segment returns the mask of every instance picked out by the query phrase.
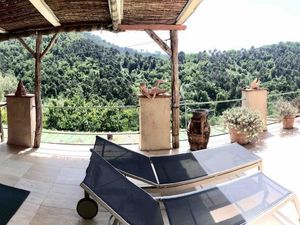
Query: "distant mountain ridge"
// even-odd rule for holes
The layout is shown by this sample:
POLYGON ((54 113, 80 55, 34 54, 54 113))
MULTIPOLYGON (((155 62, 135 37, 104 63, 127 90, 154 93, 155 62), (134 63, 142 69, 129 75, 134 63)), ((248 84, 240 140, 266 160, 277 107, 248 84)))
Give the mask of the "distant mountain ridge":
POLYGON ((119 52, 123 53, 127 52, 130 54, 134 54, 136 53, 141 54, 145 56, 152 56, 161 57, 165 57, 164 55, 159 52, 155 53, 144 51, 139 51, 132 48, 125 47, 121 47, 105 40, 101 38, 101 36, 96 35, 92 33, 85 32, 84 34, 83 32, 83 37, 94 42, 96 44, 106 47, 110 48, 114 48, 118 50, 119 52))
MULTIPOLYGON (((169 81, 166 87, 170 89, 171 73, 169 58, 163 55, 150 54, 127 48, 123 48, 110 43, 91 33, 70 33, 60 35, 57 43, 43 61, 43 98, 70 98, 74 96, 78 96, 87 100, 94 99, 101 101, 120 101, 125 104, 136 104, 139 82, 145 82, 149 85, 153 84, 156 79, 165 79, 169 81)), ((256 48, 225 51, 205 51, 191 54, 179 53, 181 88, 181 99, 197 101, 205 101, 238 98, 240 94, 240 88, 247 86, 252 79, 258 77, 266 88, 273 92, 278 92, 298 90, 300 86, 300 43, 294 42, 287 42, 256 48)), ((15 40, 0 43, 0 71, 3 76, 10 74, 22 79, 29 90, 33 90, 34 67, 30 54, 15 40)), ((32 39, 27 40, 31 45, 35 44, 32 39)))

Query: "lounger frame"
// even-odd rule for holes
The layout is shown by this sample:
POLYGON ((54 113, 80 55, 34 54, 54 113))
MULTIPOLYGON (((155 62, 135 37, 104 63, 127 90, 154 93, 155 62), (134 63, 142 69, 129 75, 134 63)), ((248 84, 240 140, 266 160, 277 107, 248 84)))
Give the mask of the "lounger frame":
MULTIPOLYGON (((84 189, 85 193, 85 196, 90 196, 99 204, 109 212, 112 214, 115 219, 112 225, 118 225, 116 224, 120 223, 124 225, 130 225, 116 212, 100 198, 86 185, 83 183, 81 183, 80 186, 84 189)), ((110 224, 110 221, 109 222, 110 224)))
MULTIPOLYGON (((294 204, 298 216, 298 220, 300 223, 300 206, 299 202, 295 193, 291 193, 284 199, 279 202, 270 209, 262 213, 251 221, 247 221, 247 224, 253 224, 258 221, 269 215, 273 214, 277 211, 282 208, 290 202, 294 204)), ((108 221, 108 225, 131 225, 125 221, 122 217, 109 206, 91 190, 88 186, 81 182, 80 186, 84 189, 86 197, 87 196, 91 196, 96 202, 102 206, 109 212, 113 215, 112 216, 108 221)), ((160 201, 164 199, 170 198, 174 198, 182 196, 187 196, 191 194, 193 192, 190 192, 186 193, 172 196, 162 197, 153 197, 158 201, 160 201)), ((165 215, 163 219, 165 225, 170 225, 169 220, 165 218, 165 215)), ((205 188, 199 191, 204 191, 210 188, 205 188)))
MULTIPOLYGON (((295 193, 292 192, 285 198, 279 202, 270 209, 263 212, 257 217, 255 218, 251 221, 247 221, 247 224, 253 224, 267 216, 273 214, 291 202, 292 203, 293 203, 297 213, 298 217, 299 225, 300 223, 300 204, 298 199, 295 193)), ((185 196, 191 195, 194 192, 189 192, 185 193, 176 195, 161 197, 152 197, 155 199, 159 201, 164 200, 162 199, 167 199, 185 196)), ((206 191, 204 190, 210 189, 210 187, 208 188, 204 188, 200 190, 201 191, 206 191)), ((225 182, 221 184, 223 185, 227 183, 228 182, 225 182)), ((228 181, 229 183, 233 181, 228 181)), ((194 191, 195 193, 199 191, 194 191)), ((170 225, 168 224, 170 223, 166 224, 164 225, 170 225)))
MULTIPOLYGON (((246 164, 242 167, 238 167, 232 168, 232 169, 225 172, 221 172, 210 175, 205 176, 180 182, 175 183, 161 184, 150 184, 153 186, 144 186, 140 187, 147 191, 153 193, 161 193, 165 191, 171 192, 174 191, 179 191, 183 190, 197 186, 201 186, 207 184, 212 184, 219 183, 220 180, 227 180, 231 178, 236 177, 252 169, 256 169, 260 172, 262 172, 263 168, 263 163, 261 159, 255 162, 247 164, 246 164)), ((119 171, 122 173, 126 176, 139 180, 140 180, 144 181, 138 177, 136 177, 123 171, 119 171)), ((148 183, 150 182, 145 182, 148 183)))
MULTIPOLYGON (((218 182, 223 179, 225 180, 230 178, 235 177, 243 173, 252 169, 256 169, 260 172, 264 171, 263 170, 263 163, 261 157, 256 160, 239 166, 233 167, 225 171, 222 171, 208 175, 203 176, 174 183, 160 184, 155 168, 153 164, 150 159, 151 168, 157 183, 152 182, 141 177, 134 175, 123 170, 115 167, 117 170, 127 177, 129 177, 141 181, 146 184, 140 187, 148 192, 155 193, 161 193, 165 191, 168 192, 184 190, 195 186, 199 186, 204 185, 209 183, 213 184, 218 182)), ((115 143, 100 137, 97 138, 103 139, 106 142, 110 143, 112 145, 130 152, 130 151, 135 152, 131 150, 119 145, 115 143)), ((201 151, 209 151, 208 149, 201 151)), ((161 155, 162 157, 166 155, 161 155)), ((134 153, 141 154, 136 152, 134 153)), ((90 150, 93 151, 93 149, 90 150)), ((161 156, 157 155, 155 156, 161 156)))
POLYGON ((274 214, 277 211, 282 208, 290 202, 294 204, 296 211, 298 215, 298 220, 300 223, 300 209, 299 202, 295 193, 291 193, 288 197, 284 199, 280 202, 274 206, 273 207, 273 208, 263 213, 259 216, 248 223, 249 224, 253 224, 258 221, 262 219, 263 219, 263 217, 274 214))

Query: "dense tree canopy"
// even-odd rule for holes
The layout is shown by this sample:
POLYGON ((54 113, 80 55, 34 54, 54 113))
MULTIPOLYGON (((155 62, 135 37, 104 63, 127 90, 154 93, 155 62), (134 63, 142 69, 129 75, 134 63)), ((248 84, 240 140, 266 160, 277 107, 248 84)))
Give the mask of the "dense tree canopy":
MULTIPOLYGON (((169 81, 165 88, 170 88, 170 64, 166 55, 140 53, 131 49, 121 48, 106 42, 95 36, 88 33, 80 34, 60 34, 57 43, 44 59, 42 69, 42 89, 43 103, 54 108, 44 111, 48 114, 44 125, 49 128, 72 130, 137 130, 137 121, 131 118, 137 115, 135 110, 130 109, 124 110, 114 110, 116 117, 110 116, 109 109, 102 113, 94 112, 90 114, 70 112, 63 112, 62 106, 86 107, 112 105, 137 105, 137 97, 139 82, 145 82, 150 86, 158 79, 165 79, 169 81), (115 125, 104 124, 114 121, 115 125), (73 114, 73 117, 68 119, 68 114, 73 114)), ((272 92, 281 92, 294 91, 300 89, 300 43, 289 42, 256 48, 226 51, 207 51, 190 54, 179 52, 181 91, 181 100, 188 100, 198 102, 239 98, 241 94, 240 89, 247 86, 256 77, 260 79, 263 86, 267 88, 272 92)), ((34 76, 34 62, 30 54, 16 41, 7 41, 0 43, 0 91, 11 91, 11 85, 16 83, 15 77, 22 80, 29 91, 33 92, 34 76), (10 88, 5 90, 4 79, 10 88)), ((25 40, 33 47, 34 41, 29 38, 25 40)), ((221 110, 224 105, 219 105, 217 110, 221 110)))

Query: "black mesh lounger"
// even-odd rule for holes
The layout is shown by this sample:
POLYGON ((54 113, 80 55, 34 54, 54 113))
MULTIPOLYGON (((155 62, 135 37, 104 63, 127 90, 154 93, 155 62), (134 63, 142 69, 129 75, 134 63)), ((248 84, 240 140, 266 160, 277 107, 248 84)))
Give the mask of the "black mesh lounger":
POLYGON ((283 206, 290 201, 293 201, 299 210, 299 207, 296 196, 291 192, 270 179, 262 173, 257 173, 250 176, 246 176, 211 188, 204 189, 190 193, 175 196, 165 197, 154 199, 142 189, 132 183, 109 163, 93 151, 84 181, 80 185, 85 191, 86 197, 78 202, 77 208, 78 214, 85 218, 91 218, 95 216, 98 210, 96 202, 100 204, 110 212, 114 219, 113 224, 134 225, 162 225, 166 224, 175 225, 236 225, 249 224, 283 206), (165 209, 166 216, 161 212, 159 202, 165 209), (92 200, 90 196, 97 201, 92 200))
POLYGON ((93 150, 111 164, 122 173, 128 176, 145 182, 151 185, 148 189, 154 188, 169 188, 184 185, 193 184, 197 182, 200 184, 228 176, 229 177, 243 172, 244 171, 254 168, 261 170, 262 164, 261 158, 250 152, 243 147, 237 144, 230 144, 215 148, 188 153, 180 154, 176 155, 158 156, 149 157, 130 150, 124 147, 97 136, 93 150))

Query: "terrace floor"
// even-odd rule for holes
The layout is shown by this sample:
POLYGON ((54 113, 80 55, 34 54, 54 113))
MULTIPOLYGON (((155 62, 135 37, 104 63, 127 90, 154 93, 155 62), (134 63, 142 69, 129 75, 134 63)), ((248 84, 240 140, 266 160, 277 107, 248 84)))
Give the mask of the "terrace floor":
MULTIPOLYGON (((84 220, 77 214, 76 209, 77 202, 83 197, 83 190, 78 186, 84 177, 90 154, 89 149, 93 146, 81 145, 68 145, 42 144, 39 149, 24 149, 2 143, 0 146, 0 183, 6 184, 31 191, 30 195, 9 223, 9 225, 76 225, 107 224, 108 219, 110 214, 101 209, 97 217, 89 221, 84 220)), ((300 199, 300 183, 299 179, 300 163, 300 117, 295 122, 296 127, 292 130, 283 130, 280 124, 273 124, 268 127, 268 132, 262 134, 260 141, 253 145, 245 146, 250 150, 262 157, 264 162, 264 172, 270 177, 287 188, 295 192, 300 199)), ((265 218, 257 223, 261 225, 294 224, 298 224, 295 210, 292 204, 290 204, 272 216, 265 218)), ((218 146, 229 143, 229 139, 228 134, 211 138, 208 147, 218 146)), ((171 151, 147 152, 144 154, 173 154, 178 152, 179 150, 171 151)), ((188 151, 188 142, 182 142, 180 152, 188 151)), ((137 149, 136 145, 129 145, 128 148, 137 149)))

